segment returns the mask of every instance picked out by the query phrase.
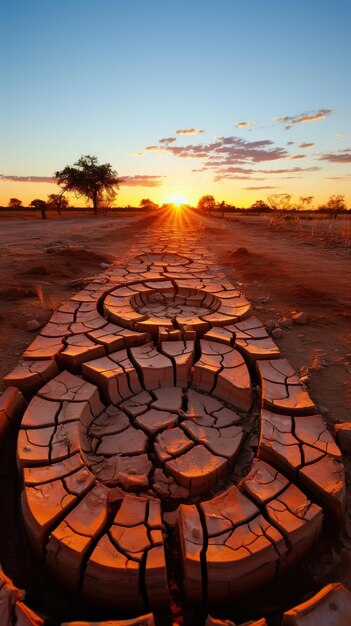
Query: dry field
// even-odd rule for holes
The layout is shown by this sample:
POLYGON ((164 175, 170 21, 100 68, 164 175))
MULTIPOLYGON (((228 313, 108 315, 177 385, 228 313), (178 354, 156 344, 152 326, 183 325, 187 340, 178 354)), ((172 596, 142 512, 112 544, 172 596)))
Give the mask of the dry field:
MULTIPOLYGON (((301 220, 297 222, 261 217, 236 216, 229 219, 203 217, 189 212, 183 219, 184 230, 200 233, 231 281, 239 287, 253 304, 255 312, 273 333, 279 348, 300 376, 331 429, 336 422, 351 421, 351 291, 351 248, 343 239, 350 222, 346 220, 301 220), (298 313, 304 313, 304 322, 301 326, 291 319, 298 313)), ((96 276, 107 261, 120 260, 132 244, 138 244, 138 236, 160 219, 157 215, 148 217, 132 216, 99 218, 85 217, 52 220, 2 221, 0 247, 0 374, 4 375, 13 368, 22 353, 38 332, 28 330, 27 323, 34 318, 41 325, 45 324, 57 306, 76 292, 87 277, 96 276)), ((320 546, 299 577, 292 579, 294 589, 274 590, 264 598, 256 598, 262 610, 270 614, 299 600, 307 590, 316 591, 328 582, 339 580, 351 587, 351 519, 348 511, 345 530, 340 539, 320 546)), ((22 537, 10 528, 11 517, 17 512, 18 486, 12 460, 4 455, 0 484, 9 501, 8 512, 0 520, 0 534, 4 538, 0 550, 0 561, 11 565, 10 575, 14 576, 18 585, 26 587, 30 573, 29 558, 21 554, 22 537)), ((33 586, 33 604, 50 612, 64 613, 66 599, 63 594, 50 591, 43 571, 33 586)), ((252 601, 242 608, 242 621, 252 614, 252 601)), ((78 618, 84 614, 84 606, 75 606, 74 613, 78 618)), ((351 477, 349 463, 346 458, 347 478, 351 477)), ((231 617, 227 606, 222 617, 231 617)))

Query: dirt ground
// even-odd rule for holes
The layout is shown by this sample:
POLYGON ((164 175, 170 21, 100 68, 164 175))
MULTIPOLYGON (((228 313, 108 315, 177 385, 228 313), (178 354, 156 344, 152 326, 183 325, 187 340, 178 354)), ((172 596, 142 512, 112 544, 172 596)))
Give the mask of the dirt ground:
MULTIPOLYGON (((305 379, 312 397, 330 421, 351 421, 351 248, 311 239, 307 233, 298 237, 287 228, 277 231, 264 219, 240 217, 228 219, 201 217, 195 213, 189 228, 200 229, 231 280, 238 282, 247 297, 252 301, 258 316, 271 327, 283 319, 281 337, 274 338, 297 372, 307 376, 305 379), (307 324, 288 327, 292 313, 302 311, 307 314, 307 324)), ((158 216, 128 217, 95 218, 90 217, 56 220, 4 221, 0 223, 0 376, 4 375, 15 365, 23 351, 37 333, 26 330, 26 323, 33 318, 44 324, 59 303, 78 290, 79 284, 71 281, 97 275, 101 270, 101 263, 120 258, 140 231, 156 220, 158 216)))
POLYGON ((125 216, 96 218, 92 217, 66 218, 50 220, 0 221, 0 378, 14 367, 26 346, 33 340, 38 331, 27 331, 27 321, 35 320, 44 325, 59 304, 68 298, 80 288, 81 284, 72 282, 99 274, 102 270, 101 263, 117 260, 128 248, 134 236, 154 218, 139 216, 127 217, 125 216))
MULTIPOLYGON (((215 252, 229 279, 236 283, 251 301, 259 318, 271 328, 279 329, 275 339, 283 354, 303 379, 310 394, 330 426, 336 422, 351 421, 351 247, 313 240, 307 234, 299 236, 283 227, 278 231, 265 220, 240 216, 230 219, 202 217, 195 213, 188 215, 184 226, 202 233, 204 242, 215 252), (306 322, 302 325, 289 321, 296 312, 306 313, 306 322)), ((34 338, 38 331, 28 331, 25 324, 34 318, 42 325, 50 318, 53 309, 79 289, 79 284, 71 282, 100 274, 102 263, 119 260, 137 238, 139 232, 161 219, 158 215, 151 216, 57 219, 52 221, 0 222, 0 376, 4 375, 13 368, 25 348, 34 338)), ((311 588, 318 589, 329 581, 340 580, 351 588, 351 541, 349 537, 351 526, 348 512, 345 532, 339 545, 334 544, 330 549, 324 546, 322 556, 314 556, 311 588)), ((13 513, 16 509, 16 487, 8 464, 3 479, 11 496, 13 513)), ((5 541, 7 536, 15 560, 19 545, 7 531, 5 518, 0 524, 0 531, 5 541)), ((302 575, 300 583, 296 585, 296 598, 301 601, 301 588, 305 583, 302 575)), ((55 601, 59 604, 62 600, 60 596, 55 601)), ((346 459, 347 471, 350 462, 346 459)))

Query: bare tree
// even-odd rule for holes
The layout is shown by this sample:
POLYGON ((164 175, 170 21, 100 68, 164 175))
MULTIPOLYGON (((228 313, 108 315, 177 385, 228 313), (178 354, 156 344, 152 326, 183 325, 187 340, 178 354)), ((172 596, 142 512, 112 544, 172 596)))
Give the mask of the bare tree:
POLYGON ((299 202, 297 206, 298 209, 304 210, 308 210, 312 208, 312 202, 314 198, 314 196, 300 196, 299 198, 299 202))
POLYGON ((291 195, 282 193, 283 194, 273 194, 267 197, 267 201, 269 205, 273 210, 280 211, 286 210, 290 208, 291 195))
POLYGON ((329 199, 326 204, 326 208, 331 211, 337 213, 338 211, 342 211, 347 209, 345 201, 345 196, 343 195, 331 195, 329 199))

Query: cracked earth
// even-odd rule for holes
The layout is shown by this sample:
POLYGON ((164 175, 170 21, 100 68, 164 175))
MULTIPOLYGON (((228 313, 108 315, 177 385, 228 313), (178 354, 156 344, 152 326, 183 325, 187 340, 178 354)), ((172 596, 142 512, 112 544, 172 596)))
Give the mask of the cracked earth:
POLYGON ((307 391, 254 312, 248 300, 227 279, 200 233, 181 231, 171 220, 142 234, 120 262, 113 265, 58 308, 28 348, 18 366, 4 378, 7 389, 2 398, 2 409, 8 422, 20 415, 17 450, 21 489, 20 513, 30 546, 45 569, 59 586, 87 602, 117 612, 170 612, 179 623, 177 598, 194 607, 215 607, 236 602, 275 582, 303 559, 318 541, 325 523, 341 524, 345 513, 345 476, 341 453, 307 391))

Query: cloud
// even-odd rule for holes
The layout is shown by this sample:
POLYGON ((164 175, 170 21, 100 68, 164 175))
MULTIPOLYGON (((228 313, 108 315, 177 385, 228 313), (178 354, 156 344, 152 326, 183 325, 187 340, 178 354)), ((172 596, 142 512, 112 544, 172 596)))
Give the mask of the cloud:
POLYGON ((312 166, 307 168, 295 167, 291 168, 271 169, 254 169, 235 167, 229 167, 217 168, 217 173, 214 178, 214 182, 219 182, 223 180, 241 179, 254 180, 265 180, 265 178, 259 178, 259 175, 269 175, 273 178, 278 176, 287 179, 299 178, 299 174, 310 172, 319 171, 321 168, 317 166, 312 166), (290 176, 282 176, 286 174, 290 176))
POLYGON ((167 137, 165 138, 159 139, 159 143, 162 144, 169 145, 177 140, 173 137, 167 137))
POLYGON ((226 174, 219 174, 215 176, 214 177, 213 181, 216 182, 221 182, 225 180, 239 180, 258 181, 262 181, 266 180, 265 177, 259 176, 246 175, 226 174))
POLYGON ((304 142, 306 143, 300 143, 298 147, 302 149, 304 149, 312 147, 316 144, 314 143, 310 143, 304 142))
POLYGON ((165 149, 165 147, 163 147, 156 145, 150 145, 152 146, 147 146, 146 145, 145 150, 150 151, 164 151, 165 149))
POLYGON ((8 175, 4 175, 0 174, 0 181, 6 182, 10 181, 14 182, 35 183, 54 183, 56 182, 53 177, 41 176, 26 176, 8 175))
POLYGON ((144 156, 144 153, 142 152, 131 152, 130 155, 133 156, 140 157, 144 156))
POLYGON ((323 154, 320 158, 320 160, 327 161, 331 163, 350 163, 351 161, 351 149, 345 149, 347 150, 343 150, 336 153, 327 153, 323 154))
MULTIPOLYGON (((122 176, 122 181, 121 185, 130 186, 158 187, 163 184, 162 178, 165 178, 159 175, 155 176, 145 175, 137 175, 133 176, 122 176)), ((0 175, 0 181, 6 182, 11 181, 11 182, 38 183, 55 183, 56 181, 53 177, 39 176, 27 176, 5 175, 0 175)))
POLYGON ((289 158, 293 159, 293 160, 306 158, 306 155, 302 154, 296 154, 298 155, 293 155, 289 158))
POLYGON ((132 176, 122 176, 122 181, 121 185, 125 186, 142 187, 160 187, 163 183, 162 178, 166 178, 164 176, 156 175, 136 175, 132 176))
POLYGON ((201 134, 205 132, 205 130, 203 129, 199 129, 192 128, 188 129, 179 129, 174 132, 179 135, 192 135, 201 134))
POLYGON ((305 112, 294 116, 274 117, 272 121, 277 121, 282 122, 285 126, 286 130, 290 129, 294 124, 314 122, 319 120, 324 119, 334 111, 331 109, 320 109, 316 111, 305 112))
POLYGON ((349 180, 351 178, 351 174, 347 174, 343 176, 334 176, 324 177, 325 179, 332 180, 338 180, 336 181, 343 180, 349 180))
POLYGON ((288 141, 286 145, 288 145, 286 146, 294 145, 295 142, 291 141, 288 141))
POLYGON ((251 121, 247 122, 238 122, 240 123, 236 124, 236 128, 243 128, 252 126, 256 124, 256 122, 254 121, 251 121))
POLYGON ((286 158, 290 155, 284 148, 276 147, 271 140, 248 141, 239 137, 234 137, 222 137, 211 143, 207 144, 189 144, 185 146, 166 146, 162 149, 166 150, 170 153, 181 158, 200 158, 205 160, 210 166, 219 165, 235 165, 253 162, 269 161, 279 159, 286 158))
POLYGON ((266 185, 264 186, 254 186, 244 187, 241 189, 246 190, 258 190, 273 189, 277 189, 280 187, 266 185))

